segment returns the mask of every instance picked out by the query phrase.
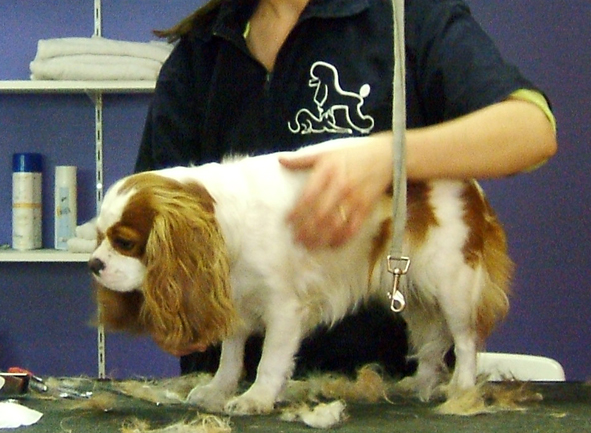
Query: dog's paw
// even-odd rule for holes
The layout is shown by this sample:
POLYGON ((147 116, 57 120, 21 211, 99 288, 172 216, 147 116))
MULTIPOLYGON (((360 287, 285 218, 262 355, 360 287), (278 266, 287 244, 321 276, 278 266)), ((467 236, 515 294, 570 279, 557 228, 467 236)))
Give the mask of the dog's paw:
POLYGON ((267 414, 273 411, 274 407, 274 398, 271 396, 261 392, 257 392, 251 389, 241 395, 233 398, 228 401, 224 409, 226 413, 234 415, 244 415, 267 414))
POLYGON ((426 402, 432 400, 433 398, 440 397, 440 392, 438 389, 439 379, 435 376, 418 376, 414 376, 406 377, 397 383, 395 387, 398 392, 408 395, 416 396, 420 400, 426 402))
POLYGON ((453 390, 446 389, 449 394, 447 400, 436 408, 436 411, 441 414, 450 415, 455 415, 470 416, 490 412, 491 410, 487 405, 485 400, 484 391, 481 386, 473 386, 473 387, 462 389, 457 388, 453 390))
POLYGON ((186 402, 188 404, 197 406, 209 412, 222 413, 228 397, 227 393, 223 392, 219 388, 209 385, 204 386, 198 386, 191 391, 187 397, 186 402))

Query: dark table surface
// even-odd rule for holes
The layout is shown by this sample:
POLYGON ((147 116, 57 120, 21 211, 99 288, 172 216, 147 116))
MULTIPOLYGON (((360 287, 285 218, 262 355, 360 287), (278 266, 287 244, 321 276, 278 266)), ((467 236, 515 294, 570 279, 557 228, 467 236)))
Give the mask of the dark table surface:
MULTIPOLYGON (((454 416, 437 414, 435 403, 423 403, 413 399, 399 397, 377 403, 347 403, 347 420, 341 424, 325 431, 354 432, 430 432, 448 432, 452 433, 469 432, 483 433, 488 432, 578 432, 591 432, 591 384, 566 382, 562 383, 527 383, 528 390, 541 395, 541 400, 522 403, 520 410, 504 411, 473 416, 454 416)), ((197 409, 181 405, 160 405, 114 393, 112 409, 105 411, 101 409, 76 407, 77 400, 62 399, 52 400, 43 399, 32 393, 19 397, 21 404, 44 413, 38 424, 22 429, 28 433, 45 432, 116 432, 135 419, 149 422, 152 429, 163 428, 174 423, 198 417, 197 409)), ((282 421, 278 412, 263 416, 220 416, 228 421, 232 432, 309 432, 313 429, 303 424, 282 421)), ((108 392, 110 384, 102 383, 104 390, 108 392)))

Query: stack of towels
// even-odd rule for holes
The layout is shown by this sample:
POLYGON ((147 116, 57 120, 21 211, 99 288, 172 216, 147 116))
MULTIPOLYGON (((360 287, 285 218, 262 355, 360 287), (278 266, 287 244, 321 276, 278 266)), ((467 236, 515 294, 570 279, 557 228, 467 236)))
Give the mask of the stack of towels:
POLYGON ((115 40, 99 37, 84 38, 79 37, 39 40, 36 55, 30 66, 32 80, 155 80, 163 63, 169 55, 174 46, 164 42, 134 42, 115 40))

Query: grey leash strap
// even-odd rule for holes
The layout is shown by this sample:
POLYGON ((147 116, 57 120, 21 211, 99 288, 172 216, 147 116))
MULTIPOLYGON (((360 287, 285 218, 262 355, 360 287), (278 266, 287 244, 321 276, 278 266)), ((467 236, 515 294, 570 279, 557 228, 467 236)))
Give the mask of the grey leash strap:
POLYGON ((406 127, 405 48, 404 11, 404 0, 392 0, 393 15, 394 61, 393 96, 392 120, 393 140, 393 228, 391 247, 387 260, 388 271, 393 274, 393 281, 392 290, 388 294, 391 301, 391 311, 400 312, 405 308, 406 302, 403 294, 400 290, 400 280, 408 272, 410 264, 410 258, 403 255, 403 245, 407 216, 407 202, 406 155, 405 137, 406 127))

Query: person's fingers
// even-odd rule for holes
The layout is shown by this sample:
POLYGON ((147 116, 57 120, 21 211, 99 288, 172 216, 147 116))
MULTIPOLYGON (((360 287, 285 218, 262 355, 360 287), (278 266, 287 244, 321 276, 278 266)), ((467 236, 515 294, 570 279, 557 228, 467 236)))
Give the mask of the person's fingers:
POLYGON ((317 166, 310 176, 298 200, 297 200, 292 213, 293 221, 307 222, 308 219, 314 219, 320 222, 324 219, 329 212, 330 208, 334 206, 335 199, 334 197, 333 176, 332 172, 328 172, 317 166))
POLYGON ((366 217, 367 212, 365 205, 352 206, 347 203, 353 203, 352 198, 347 197, 346 199, 335 202, 335 204, 325 216, 321 218, 316 214, 311 213, 304 218, 294 221, 293 226, 296 241, 301 243, 309 249, 314 249, 340 246, 349 240, 353 235, 357 233, 366 217))
POLYGON ((318 155, 292 155, 294 154, 288 156, 282 155, 278 158, 281 165, 289 169, 294 170, 300 170, 312 168, 318 159, 318 155))
POLYGON ((328 233, 326 240, 322 246, 325 247, 338 247, 349 241, 360 229, 367 217, 368 212, 366 203, 356 202, 355 205, 348 203, 354 203, 353 198, 349 198, 349 200, 343 202, 343 204, 339 205, 339 223, 334 225, 332 229, 328 233))
POLYGON ((303 169, 310 170, 310 175, 301 194, 287 218, 292 227, 295 241, 311 249, 340 246, 347 241, 358 231, 367 215, 368 203, 371 199, 371 194, 364 193, 360 186, 367 182, 368 172, 356 166, 359 158, 364 156, 365 152, 361 154, 353 148, 353 152, 325 152, 313 155, 306 155, 298 156, 292 155, 280 157, 280 163, 288 169, 299 170, 303 169))
POLYGON ((313 172, 303 192, 289 216, 289 220, 292 224, 296 241, 301 242, 309 248, 315 248, 329 245, 335 236, 341 236, 338 232, 342 226, 347 225, 348 211, 346 206, 342 204, 346 199, 348 190, 343 173, 330 166, 324 168, 319 164, 313 172))

